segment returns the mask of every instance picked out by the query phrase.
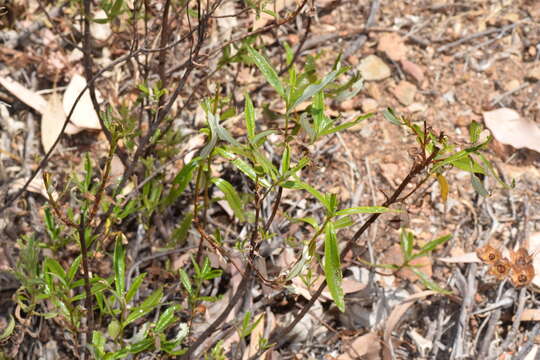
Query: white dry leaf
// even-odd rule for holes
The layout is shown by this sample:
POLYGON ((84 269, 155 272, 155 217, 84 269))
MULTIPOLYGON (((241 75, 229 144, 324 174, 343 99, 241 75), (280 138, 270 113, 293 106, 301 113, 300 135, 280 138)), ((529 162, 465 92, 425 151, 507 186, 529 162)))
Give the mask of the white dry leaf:
MULTIPOLYGON (((101 127, 98 116, 94 109, 88 89, 87 89, 77 104, 70 119, 76 126, 83 129, 100 130, 101 127)), ((70 113, 71 109, 79 95, 86 86, 86 79, 79 75, 74 75, 69 84, 64 94, 63 103, 64 110, 66 114, 70 113)), ((96 95, 99 99, 98 91, 96 89, 96 95)))
POLYGON ((540 152, 540 126, 532 121, 521 117, 515 110, 508 108, 502 108, 491 111, 484 112, 483 117, 487 127, 498 141, 504 144, 510 145, 516 148, 527 148, 535 151, 540 152))
POLYGON ((21 84, 7 77, 0 76, 0 84, 12 94, 25 104, 31 107, 37 111, 42 114, 46 111, 47 106, 47 102, 44 97, 31 90, 28 89, 21 84))
MULTIPOLYGON (((39 194, 48 199, 48 195, 45 186, 41 173, 38 173, 31 181, 26 190, 34 193, 39 194)), ((17 191, 21 189, 24 185, 28 179, 19 178, 13 182, 10 191, 17 191)), ((51 193, 53 199, 58 199, 58 193, 54 189, 51 193)))
POLYGON ((56 92, 50 97, 41 119, 41 143, 46 154, 51 148, 60 134, 62 130, 66 117, 62 104, 62 100, 58 94, 56 92))
POLYGON ((239 10, 236 10, 234 2, 227 2, 222 5, 216 9, 217 23, 220 30, 219 33, 221 38, 227 40, 231 38, 232 30, 238 28, 238 22, 237 17, 229 15, 234 14, 239 10))
POLYGON ((538 351, 539 349, 539 345, 535 344, 530 351, 523 359, 526 360, 533 360, 537 358, 538 351))
MULTIPOLYGON (((93 37, 98 40, 103 41, 108 39, 112 33, 110 26, 110 22, 102 23, 92 22, 90 26, 91 32, 93 37)), ((107 14, 101 9, 94 14, 94 18, 99 19, 107 19, 107 14)))
POLYGON ((531 235, 527 240, 526 245, 528 252, 532 255, 533 259, 533 263, 535 275, 532 281, 532 284, 540 289, 540 232, 536 232, 531 235))
POLYGON ((453 256, 449 257, 438 258, 439 261, 442 261, 448 263, 477 263, 482 262, 478 257, 475 252, 468 252, 470 253, 466 253, 453 256))

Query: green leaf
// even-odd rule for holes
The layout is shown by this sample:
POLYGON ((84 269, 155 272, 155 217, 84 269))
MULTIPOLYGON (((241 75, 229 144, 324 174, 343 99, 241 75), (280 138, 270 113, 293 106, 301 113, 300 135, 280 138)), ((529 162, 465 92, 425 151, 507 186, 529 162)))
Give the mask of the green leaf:
POLYGON ((253 61, 268 82, 276 91, 281 97, 281 98, 285 99, 285 91, 276 71, 263 55, 262 55, 251 47, 252 46, 247 46, 247 49, 253 61))
POLYGON ((433 167, 430 172, 433 173, 437 173, 439 169, 448 164, 452 164, 457 160, 461 159, 468 156, 469 154, 474 153, 486 146, 491 140, 490 136, 486 141, 478 145, 465 149, 454 154, 437 162, 433 167))
POLYGON ((246 124, 247 136, 249 141, 252 142, 255 135, 255 113, 254 109, 253 104, 248 93, 246 93, 245 96, 245 120, 246 124))
POLYGON ((347 70, 347 68, 343 68, 341 69, 332 71, 323 78, 320 83, 316 84, 312 84, 305 88, 301 95, 297 97, 287 110, 288 114, 292 111, 301 103, 307 100, 317 93, 322 90, 331 82, 337 77, 347 70))
POLYGON ((467 156, 457 160, 452 163, 452 165, 459 169, 467 172, 485 174, 485 171, 483 167, 477 162, 474 159, 471 155, 467 155, 467 156))
POLYGON ((193 296, 193 290, 190 278, 189 277, 186 272, 182 269, 179 269, 180 280, 183 286, 186 290, 189 295, 192 296, 193 296))
POLYGON ((235 215, 241 222, 245 221, 245 212, 243 208, 242 202, 239 195, 232 185, 224 179, 218 178, 212 178, 211 181, 214 184, 224 193, 226 200, 231 207, 235 215))
POLYGON ((198 157, 193 159, 183 167, 173 180, 171 184, 171 189, 168 194, 163 201, 163 205, 166 207, 171 205, 184 191, 187 185, 191 180, 193 171, 199 164, 200 158, 198 157))
POLYGON ((119 335, 121 331, 121 327, 119 322, 115 319, 113 319, 109 324, 107 328, 107 332, 110 337, 114 339, 116 339, 118 335, 119 335))
POLYGON ((123 4, 123 0, 116 0, 112 6, 108 15, 109 15, 109 17, 113 18, 119 15, 120 12, 123 4))
POLYGON ((411 260, 412 256, 413 247, 414 239, 412 232, 405 230, 407 229, 402 229, 400 233, 400 243, 401 247, 404 257, 405 262, 409 262, 411 260))
POLYGON ((248 163, 243 160, 239 158, 235 158, 237 159, 232 160, 232 164, 243 173, 251 179, 254 183, 258 183, 265 187, 270 187, 271 183, 265 178, 257 176, 256 170, 248 164, 248 163))
POLYGON ((122 235, 116 237, 115 247, 114 251, 113 264, 115 283, 115 288, 117 293, 123 298, 125 294, 125 250, 122 244, 122 235))
POLYGON ((284 174, 289 170, 290 166, 290 147, 289 143, 286 143, 284 151, 282 155, 280 171, 280 174, 284 174))
POLYGON ((296 180, 298 181, 295 181, 295 186, 298 188, 303 189, 307 191, 322 203, 329 212, 330 208, 326 198, 321 192, 315 189, 310 185, 300 180, 296 180))
POLYGON ((178 245, 184 243, 188 235, 188 232, 193 222, 193 214, 192 212, 188 212, 184 217, 179 225, 174 230, 172 235, 172 239, 174 243, 178 245))
POLYGON ((255 147, 259 147, 265 142, 267 137, 272 134, 276 134, 278 132, 275 130, 266 130, 256 134, 253 140, 253 144, 255 147))
POLYGON ((469 132, 470 142, 474 144, 475 143, 478 141, 480 133, 482 132, 482 126, 477 122, 473 120, 469 126, 469 132))
POLYGON ((428 289, 444 294, 452 294, 452 292, 445 289, 441 287, 437 284, 424 273, 418 269, 414 267, 409 268, 418 276, 420 280, 428 289))
POLYGON ((342 276, 339 251, 336 235, 333 223, 329 222, 326 227, 325 232, 325 241, 324 243, 325 247, 324 252, 325 257, 324 262, 324 271, 328 287, 331 295, 336 305, 341 312, 345 311, 344 293, 342 287, 342 276))
POLYGON ((123 324, 123 329, 129 324, 138 319, 145 316, 150 312, 154 310, 158 305, 163 295, 162 288, 155 291, 147 298, 144 301, 140 306, 133 308, 129 315, 127 317, 123 324))
POLYGON ((3 341, 11 336, 14 330, 15 326, 15 320, 11 314, 10 315, 10 319, 8 324, 0 335, 0 341, 3 341))
POLYGON ((451 239, 453 235, 450 234, 443 236, 431 241, 424 245, 418 253, 414 254, 411 258, 412 259, 424 256, 435 249, 437 247, 445 243, 451 239))
POLYGON ((347 129, 356 125, 362 121, 374 115, 374 113, 369 113, 364 115, 363 115, 356 119, 356 120, 344 123, 329 129, 325 130, 320 133, 321 136, 325 136, 334 133, 342 131, 347 129))
POLYGON ((126 304, 129 304, 138 290, 143 281, 146 276, 146 273, 141 273, 134 279, 130 287, 125 296, 125 300, 126 304))
POLYGON ((69 282, 72 282, 80 266, 82 259, 81 255, 78 255, 72 263, 68 271, 67 276, 69 282))
POLYGON ((175 315, 175 312, 180 310, 180 306, 178 305, 175 305, 168 307, 160 316, 156 324, 154 329, 155 333, 160 333, 166 330, 168 326, 174 322, 177 318, 175 315))
POLYGON ((383 111, 383 115, 385 119, 392 123, 392 124, 400 126, 403 125, 403 122, 397 118, 393 109, 389 108, 388 108, 383 111))
POLYGON ((364 206, 360 207, 353 207, 341 210, 336 213, 337 216, 357 214, 367 214, 380 213, 397 212, 401 212, 401 210, 388 208, 387 207, 377 206, 364 206))
POLYGON ((64 286, 67 286, 67 277, 65 271, 61 265, 54 259, 50 258, 46 258, 44 263, 46 271, 60 280, 64 286))
POLYGON ((334 225, 335 229, 339 229, 354 225, 354 222, 351 217, 352 216, 344 216, 334 221, 334 225))
POLYGON ((486 190, 481 181, 475 174, 471 174, 471 179, 472 185, 476 192, 482 196, 484 197, 488 197, 490 195, 488 191, 486 190))

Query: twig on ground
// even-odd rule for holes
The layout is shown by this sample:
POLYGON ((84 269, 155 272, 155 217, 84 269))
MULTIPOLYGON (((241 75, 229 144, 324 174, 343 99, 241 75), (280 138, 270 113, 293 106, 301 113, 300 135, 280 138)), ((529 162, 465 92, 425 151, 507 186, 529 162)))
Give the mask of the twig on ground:
POLYGON ((513 23, 500 28, 493 28, 470 35, 449 43, 444 45, 437 48, 436 52, 443 52, 454 47, 470 41, 475 39, 495 33, 503 34, 517 26, 517 23, 513 23))

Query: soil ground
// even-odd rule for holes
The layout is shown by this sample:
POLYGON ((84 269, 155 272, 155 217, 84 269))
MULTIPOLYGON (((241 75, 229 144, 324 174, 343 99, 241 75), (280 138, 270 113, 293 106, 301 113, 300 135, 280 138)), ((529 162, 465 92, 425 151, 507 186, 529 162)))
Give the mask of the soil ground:
MULTIPOLYGON (((540 155, 532 149, 511 146, 495 139, 486 153, 505 182, 515 181, 515 188, 507 189, 490 176, 483 181, 491 196, 481 197, 474 191, 469 173, 453 171, 448 174, 449 199, 443 204, 438 181, 430 181, 403 204, 404 213, 399 219, 384 214, 361 240, 353 255, 345 259, 346 312, 340 313, 325 294, 289 336, 286 346, 266 352, 265 359, 471 359, 478 358, 517 359, 534 358, 540 333, 536 306, 540 300, 533 286, 515 289, 509 281, 496 282, 481 264, 463 261, 443 262, 439 258, 454 258, 476 251, 487 243, 512 249, 540 241, 540 155), (427 292, 413 273, 405 271, 386 276, 368 272, 357 257, 377 263, 399 263, 401 255, 396 221, 414 231, 419 246, 448 233, 454 237, 430 258, 423 258, 421 270, 454 294, 448 296, 427 292)), ((388 107, 465 145, 469 137, 468 126, 474 121, 484 123, 485 113, 502 108, 514 109, 521 117, 540 127, 540 2, 536 1, 334 1, 320 0, 296 21, 278 28, 274 33, 262 35, 272 61, 283 57, 279 43, 287 40, 292 47, 303 44, 299 62, 304 63, 307 55, 317 55, 318 73, 328 73, 337 55, 342 52, 345 64, 358 71, 367 57, 374 55, 382 63, 363 72, 366 77, 390 70, 382 79, 365 80, 363 90, 351 99, 331 103, 330 114, 349 120, 371 111, 375 116, 329 140, 306 147, 313 163, 303 175, 309 183, 317 184, 319 190, 337 193, 346 206, 380 205, 408 173, 414 160, 415 139, 398 127, 384 120, 381 111, 388 107)), ((10 17, 5 19, 0 55, 2 78, 8 75, 36 91, 66 84, 70 76, 59 74, 58 69, 73 73, 80 68, 79 60, 68 60, 69 53, 59 48, 55 33, 47 27, 33 30, 25 49, 8 40, 42 18, 42 13, 28 14, 36 6, 31 0, 10 8, 10 17)), ((8 91, 0 89, 0 100, 10 105, 1 115, 1 183, 6 194, 34 170, 43 151, 40 145, 39 116, 8 91)), ((17 334, 4 344, 6 354, 17 358, 69 358, 76 352, 57 321, 18 318, 17 334)), ((36 231, 43 236, 42 217, 45 200, 39 191, 25 193, 18 202, 1 215, 3 233, 0 252, 0 268, 6 271, 18 265, 18 237, 36 231)), ((94 130, 66 137, 46 168, 65 175, 78 167, 85 152, 106 153, 105 136, 94 130)), ((239 104, 244 90, 253 90, 263 82, 258 72, 236 65, 212 77, 232 80, 227 86, 239 104)), ((280 296, 265 314, 278 328, 287 324, 309 295, 280 296)), ((298 198, 298 193, 283 192, 288 213, 297 217, 309 214, 314 201, 298 198)), ((150 273, 154 282, 174 283, 174 272, 162 271, 165 262, 157 258, 139 269, 150 273)), ((130 253, 132 263, 165 247, 165 243, 140 243, 140 249, 130 253)), ((252 95, 256 105, 270 104, 270 110, 279 110, 269 86, 252 95)), ((129 46, 118 40, 104 43, 101 58, 121 53, 129 46)), ((215 225, 229 232, 237 231, 222 209, 213 211, 215 225)), ((126 70, 105 86, 129 86, 129 74, 126 70)), ((61 259, 68 264, 78 254, 76 245, 61 250, 61 259)), ((278 230, 284 236, 298 236, 303 227, 289 224, 278 230)), ((199 128, 197 108, 193 105, 184 123, 199 128)), ((210 321, 225 303, 209 305, 203 323, 210 321)), ((288 252, 282 251, 271 259, 277 269, 285 265, 288 252)), ((241 117, 226 123, 232 133, 243 133, 241 117)), ((2 299, 12 295, 11 287, 4 285, 0 294, 0 310, 4 309, 2 299)), ((223 339, 227 349, 235 348, 238 338, 231 335, 223 339)), ((190 255, 169 257, 170 262, 186 263, 190 255)), ((295 1, 280 1, 285 10, 295 8, 295 1)), ((97 270, 106 273, 110 263, 103 261, 97 270)), ((239 281, 228 267, 231 285, 239 281)), ((339 234, 344 238, 352 236, 356 228, 339 234)), ((255 296, 254 307, 265 296, 255 296)), ((307 144, 295 143, 300 152, 307 144)), ((158 234, 171 230, 150 229, 158 234)), ((233 1, 233 8, 242 6, 233 1)))

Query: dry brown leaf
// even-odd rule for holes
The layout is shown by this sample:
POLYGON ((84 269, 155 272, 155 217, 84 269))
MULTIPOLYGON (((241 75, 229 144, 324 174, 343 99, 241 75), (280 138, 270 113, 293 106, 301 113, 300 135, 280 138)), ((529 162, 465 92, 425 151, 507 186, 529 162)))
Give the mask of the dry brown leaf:
POLYGON ((361 357, 371 360, 379 359, 380 358, 379 354, 381 349, 381 342, 379 336, 375 332, 371 332, 358 337, 349 345, 348 343, 345 347, 345 352, 338 356, 336 360, 351 360, 358 359, 361 357))
POLYGON ((540 128, 535 122, 521 117, 515 110, 508 108, 502 108, 482 113, 487 127, 498 141, 504 144, 510 145, 516 148, 527 148, 535 151, 540 152, 540 128))
POLYGON ((47 107, 47 102, 44 97, 28 89, 21 84, 7 77, 0 76, 0 84, 21 101, 27 105, 31 107, 37 111, 42 114, 46 111, 47 107))
MULTIPOLYGON (((253 321, 258 321, 257 325, 255 327, 252 331, 250 335, 250 343, 247 350, 244 354, 243 359, 247 360, 248 359, 256 354, 259 348, 259 341, 263 338, 264 332, 265 317, 263 313, 260 321, 259 318, 253 319, 253 321)), ((259 357, 264 359, 264 353, 259 357)))
MULTIPOLYGON (((70 119, 77 127, 85 129, 97 130, 101 129, 98 116, 95 111, 88 90, 86 90, 77 105, 70 119)), ((69 84, 64 94, 63 103, 64 110, 67 115, 70 111, 80 93, 86 86, 86 81, 81 75, 74 75, 69 84)), ((97 89, 96 91, 96 96, 99 97, 97 89)))
POLYGON ((392 359, 393 347, 391 341, 391 337, 392 333, 402 319, 407 310, 418 300, 438 293, 434 291, 429 290, 416 293, 410 296, 398 305, 394 307, 386 322, 384 330, 385 355, 384 358, 387 359, 392 359))
POLYGON ((59 94, 55 93, 49 98, 45 111, 43 113, 41 121, 41 140, 44 151, 47 153, 51 148, 60 134, 62 130, 66 117, 59 94))

